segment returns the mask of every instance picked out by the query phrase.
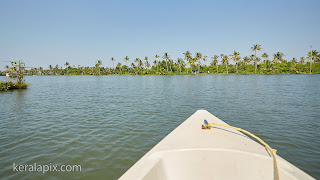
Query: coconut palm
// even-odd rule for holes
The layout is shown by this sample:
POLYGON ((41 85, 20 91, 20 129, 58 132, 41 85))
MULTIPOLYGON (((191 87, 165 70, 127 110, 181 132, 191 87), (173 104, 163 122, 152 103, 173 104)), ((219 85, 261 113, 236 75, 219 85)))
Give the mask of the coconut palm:
POLYGON ((138 64, 139 68, 141 69, 143 67, 143 63, 141 59, 139 59, 138 64))
POLYGON ((307 55, 309 60, 310 59, 315 63, 319 58, 319 54, 320 55, 318 51, 314 50, 311 51, 310 53, 309 51, 307 55), (312 51, 312 58, 309 57, 311 57, 311 53, 312 51))
POLYGON ((224 54, 220 54, 220 59, 221 57, 222 64, 224 64, 224 61, 223 60, 225 56, 224 54))
POLYGON ((250 60, 251 63, 252 61, 254 65, 255 58, 254 54, 253 54, 249 56, 250 60))
POLYGON ((57 72, 59 68, 59 67, 58 63, 54 68, 55 73, 57 76, 57 72))
POLYGON ((41 67, 39 67, 39 74, 42 75, 43 68, 41 67))
POLYGON ((274 63, 273 65, 273 62, 272 64, 270 60, 266 60, 266 65, 264 69, 265 71, 269 72, 273 70, 274 63))
POLYGON ((257 66, 256 51, 261 51, 262 50, 261 45, 257 44, 254 44, 252 48, 251 46, 251 52, 253 52, 254 50, 255 54, 255 58, 254 62, 255 66, 255 74, 256 72, 257 66))
POLYGON ((172 72, 172 69, 173 61, 174 60, 170 59, 169 60, 170 71, 172 72))
POLYGON ((67 62, 63 65, 66 66, 67 74, 68 76, 69 70, 69 63, 67 62))
POLYGON ((157 60, 160 56, 158 55, 153 56, 156 58, 155 62, 157 62, 156 64, 157 66, 157 74, 158 72, 158 65, 159 63, 157 61, 157 60))
POLYGON ((165 59, 167 71, 168 73, 168 66, 167 62, 170 58, 170 57, 167 52, 165 54, 164 52, 163 58, 165 59))
POLYGON ((276 65, 279 61, 282 62, 283 62, 283 58, 284 54, 280 52, 278 52, 272 55, 275 57, 273 57, 273 61, 276 65))
POLYGON ((82 75, 84 74, 83 71, 83 66, 80 66, 79 69, 82 75))
POLYGON ((268 57, 269 57, 267 53, 264 52, 261 57, 264 58, 264 64, 265 64, 268 57))
POLYGON ((66 69, 69 65, 69 63, 67 62, 63 65, 66 66, 66 69))
MULTIPOLYGON (((192 72, 192 67, 190 61, 191 58, 192 60, 191 56, 192 56, 190 52, 188 51, 184 52, 186 53, 182 53, 185 55, 184 60, 186 60, 187 64, 190 65, 191 69, 192 72)), ((187 69, 187 75, 188 73, 188 67, 187 69)))
POLYGON ((312 70, 312 62, 315 63, 319 58, 319 52, 315 50, 311 50, 307 55, 310 62, 310 75, 312 70))
POLYGON ((200 61, 202 57, 202 53, 198 52, 197 51, 196 56, 195 58, 198 66, 198 75, 200 72, 200 68, 201 62, 200 61))
POLYGON ((138 67, 141 67, 140 62, 141 60, 138 58, 136 58, 135 61, 137 64, 136 68, 136 72, 138 72, 138 67))
POLYGON ((300 60, 300 64, 304 64, 305 62, 305 57, 301 57, 300 60))
POLYGON ((204 66, 206 66, 206 63, 205 63, 207 60, 208 56, 204 55, 206 56, 203 56, 202 60, 204 61, 204 66))
POLYGON ((155 60, 154 59, 153 64, 152 66, 157 67, 157 71, 158 73, 158 68, 157 64, 158 66, 158 62, 155 60))
POLYGON ((127 64, 130 58, 127 56, 124 58, 124 60, 126 63, 126 64, 128 71, 128 75, 129 73, 129 69, 128 64, 127 64))
POLYGON ((291 62, 294 67, 297 63, 297 59, 295 58, 293 58, 291 62))
POLYGON ((240 55, 240 53, 235 51, 234 50, 233 54, 229 55, 231 56, 231 60, 232 58, 233 60, 236 64, 236 73, 238 73, 238 65, 241 58, 239 55, 240 55))
POLYGON ((120 74, 122 74, 122 64, 119 62, 116 67, 120 70, 120 74))
MULTIPOLYGON (((222 63, 226 65, 226 70, 228 75, 228 69, 229 57, 226 55, 224 55, 222 61, 222 63)), ((221 55, 223 55, 222 53, 221 55)))
POLYGON ((216 66, 217 70, 217 74, 218 72, 218 62, 219 56, 218 55, 214 55, 212 58, 212 65, 215 66, 216 66))
POLYGON ((52 73, 53 67, 52 65, 49 65, 50 75, 52 73))
POLYGON ((100 60, 98 60, 95 65, 95 69, 96 69, 98 75, 102 75, 100 73, 100 66, 102 65, 102 61, 100 60))
MULTIPOLYGON (((146 61, 144 65, 145 65, 146 68, 146 64, 148 60, 148 57, 146 55, 144 59, 146 61)), ((147 72, 148 74, 148 70, 147 68, 147 72)))
POLYGON ((243 59, 243 61, 245 65, 248 64, 249 64, 251 59, 247 56, 246 55, 243 59))
POLYGON ((110 59, 113 65, 113 70, 114 68, 114 62, 115 60, 113 56, 111 59, 110 59))
POLYGON ((147 75, 148 73, 148 68, 150 68, 150 64, 149 64, 148 60, 146 60, 145 65, 145 66, 147 70, 147 75))
POLYGON ((256 57, 256 61, 257 65, 259 63, 261 63, 261 58, 260 57, 256 57))
POLYGON ((180 75, 181 73, 181 67, 184 66, 184 62, 182 58, 178 58, 177 61, 177 66, 178 64, 180 71, 180 75))

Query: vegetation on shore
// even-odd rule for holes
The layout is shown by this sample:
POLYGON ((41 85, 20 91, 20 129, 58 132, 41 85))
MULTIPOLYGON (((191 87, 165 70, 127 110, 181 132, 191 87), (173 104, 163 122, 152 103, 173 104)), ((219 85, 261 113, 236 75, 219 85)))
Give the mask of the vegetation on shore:
POLYGON ((5 91, 17 89, 26 89, 28 85, 26 84, 21 84, 11 81, 7 82, 0 82, 0 91, 5 91))
POLYGON ((271 61, 268 54, 264 53, 259 56, 256 54, 262 51, 261 45, 255 44, 250 49, 252 53, 250 56, 241 57, 239 52, 234 51, 232 54, 228 55, 222 54, 209 57, 197 51, 194 56, 188 51, 182 54, 185 56, 182 58, 178 58, 175 62, 168 53, 164 53, 162 57, 159 55, 155 55, 153 63, 151 65, 147 56, 143 60, 137 58, 129 65, 130 58, 127 56, 122 60, 115 64, 115 58, 110 59, 113 65, 112 67, 102 67, 102 63, 101 59, 96 62, 94 67, 72 66, 67 62, 64 64, 64 68, 58 65, 54 66, 50 65, 48 69, 38 68, 33 68, 24 72, 27 75, 123 75, 127 74, 138 75, 180 75, 191 74, 308 74, 306 73, 320 74, 320 53, 315 50, 311 50, 307 55, 307 57, 302 57, 299 59, 293 58, 290 62, 284 58, 284 54, 280 52, 274 53, 271 61), (121 62, 125 62, 124 66, 121 62))
POLYGON ((14 78, 16 78, 16 82, 11 81, 7 82, 1 82, 0 80, 0 91, 5 91, 17 89, 26 89, 28 85, 24 83, 23 75, 24 69, 24 63, 20 61, 16 62, 11 62, 12 67, 10 69, 11 74, 10 76, 14 78))

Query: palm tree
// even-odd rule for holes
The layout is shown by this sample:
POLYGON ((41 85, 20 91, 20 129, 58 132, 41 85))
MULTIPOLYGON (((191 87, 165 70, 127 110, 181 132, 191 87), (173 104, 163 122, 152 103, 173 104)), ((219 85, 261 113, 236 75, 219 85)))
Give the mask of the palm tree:
POLYGON ((139 68, 141 69, 143 65, 143 63, 141 59, 139 59, 138 64, 139 68))
POLYGON ((117 64, 117 68, 119 68, 120 72, 121 75, 122 73, 122 64, 120 62, 117 64))
POLYGON ((158 72, 158 65, 159 63, 157 61, 157 60, 160 56, 158 55, 153 56, 156 58, 155 62, 157 62, 156 64, 157 66, 157 74, 158 72))
POLYGON ((310 59, 311 55, 311 53, 312 51, 312 56, 311 60, 315 63, 319 58, 319 52, 315 50, 313 50, 310 52, 308 52, 307 56, 308 54, 308 59, 310 59))
POLYGON ((39 74, 42 75, 43 68, 41 67, 39 67, 39 74))
POLYGON ((113 70, 114 68, 114 62, 115 60, 113 56, 110 60, 112 61, 113 65, 113 70))
POLYGON ((83 66, 80 66, 79 69, 80 70, 82 75, 84 75, 83 70, 83 66))
POLYGON ((212 65, 215 66, 216 66, 217 70, 217 74, 218 72, 218 62, 219 56, 218 55, 214 55, 212 58, 212 65))
MULTIPOLYGON (((227 55, 224 55, 222 61, 222 63, 226 65, 226 70, 228 75, 228 67, 229 59, 227 55)), ((222 53, 221 55, 223 55, 222 53)))
POLYGON ((246 55, 243 59, 244 64, 249 64, 251 59, 247 56, 246 55))
POLYGON ((279 61, 282 62, 283 62, 283 58, 284 54, 280 52, 278 52, 272 55, 274 56, 273 61, 276 65, 279 61))
POLYGON ((255 56, 253 54, 249 56, 250 60, 249 62, 253 62, 253 64, 255 60, 255 56))
POLYGON ((204 55, 206 56, 203 56, 202 60, 204 61, 204 66, 206 66, 205 62, 207 61, 208 56, 204 55))
POLYGON ((51 75, 53 68, 53 66, 51 65, 49 65, 50 75, 51 75))
POLYGON ((136 68, 137 66, 136 70, 138 73, 138 67, 140 67, 140 61, 142 61, 138 58, 136 58, 135 61, 137 64, 136 68))
POLYGON ((273 70, 274 63, 273 65, 270 60, 266 60, 266 68, 265 66, 264 70, 269 72, 273 70))
POLYGON ((265 64, 268 57, 269 57, 267 53, 264 52, 261 57, 264 58, 264 64, 265 64))
POLYGON ((168 66, 167 62, 170 58, 170 57, 167 52, 163 54, 165 55, 163 57, 166 61, 165 60, 166 64, 167 71, 168 73, 168 66))
POLYGON ((69 63, 67 62, 63 65, 66 66, 67 72, 67 76, 69 72, 69 63))
POLYGON ((297 59, 295 58, 293 58, 291 62, 294 67, 297 63, 297 59))
POLYGON ((252 48, 251 46, 251 52, 253 52, 254 50, 255 54, 255 62, 254 60, 255 68, 255 74, 256 72, 257 67, 256 56, 256 51, 261 51, 262 50, 261 45, 257 44, 254 44, 252 48))
POLYGON ((172 72, 172 69, 173 61, 174 60, 170 59, 169 60, 170 71, 172 72))
POLYGON ((305 57, 301 57, 300 60, 300 64, 304 64, 305 62, 305 57))
POLYGON ((184 62, 182 58, 178 58, 177 60, 177 64, 178 64, 180 71, 180 75, 181 73, 181 67, 184 66, 184 62))
POLYGON ((131 63, 131 66, 134 73, 135 66, 136 67, 134 63, 131 63))
MULTIPOLYGON (((224 54, 220 54, 221 60, 223 65, 224 63, 225 65, 224 60, 225 55, 224 54)), ((227 65, 226 68, 227 70, 227 65)))
POLYGON ((58 64, 57 64, 54 69, 56 76, 57 74, 57 72, 59 68, 58 64))
MULTIPOLYGON (((152 64, 153 67, 157 67, 157 61, 155 59, 153 62, 153 66, 152 64)), ((158 73, 158 68, 157 71, 158 73)))
POLYGON ((146 59, 145 66, 147 70, 147 75, 148 73, 148 69, 150 66, 149 61, 148 63, 148 59, 147 61, 146 59))
POLYGON ((235 63, 236 63, 236 73, 238 73, 238 64, 240 60, 241 57, 238 55, 240 55, 239 52, 234 51, 233 54, 230 55, 235 63))
POLYGON ((259 63, 261 63, 261 58, 260 57, 256 57, 256 61, 257 65, 259 63))
MULTIPOLYGON (((192 60, 191 56, 192 56, 190 52, 189 51, 185 51, 187 52, 183 53, 185 56, 184 60, 186 60, 187 64, 189 64, 191 68, 191 72, 192 71, 192 67, 190 61, 191 58, 192 60)), ((187 69, 187 75, 188 73, 188 67, 187 69)))
POLYGON ((128 62, 130 58, 127 56, 126 56, 124 60, 126 63, 126 64, 128 71, 128 75, 129 73, 129 68, 127 62, 128 62))
POLYGON ((195 57, 197 62, 199 63, 197 63, 198 67, 198 75, 200 72, 200 67, 201 63, 200 60, 202 57, 202 53, 198 52, 196 53, 196 57, 195 57))
POLYGON ((315 50, 311 50, 307 55, 308 55, 308 59, 310 60, 310 75, 311 73, 312 65, 312 61, 315 63, 318 58, 319 60, 319 52, 315 50))
POLYGON ((95 65, 95 66, 97 73, 97 74, 101 75, 100 72, 100 66, 102 65, 102 61, 100 60, 98 60, 95 65))
MULTIPOLYGON (((148 63, 150 67, 150 64, 148 62, 148 57, 146 55, 144 59, 146 61, 145 64, 145 68, 147 63, 148 63)), ((148 72, 148 67, 147 69, 147 74, 148 72)))

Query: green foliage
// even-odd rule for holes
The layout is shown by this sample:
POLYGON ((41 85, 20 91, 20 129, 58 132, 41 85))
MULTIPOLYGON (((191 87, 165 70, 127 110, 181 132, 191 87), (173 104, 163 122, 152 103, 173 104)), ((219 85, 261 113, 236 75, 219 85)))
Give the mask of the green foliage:
POLYGON ((10 81, 8 82, 0 82, 0 91, 5 91, 17 89, 26 89, 28 85, 26 84, 17 83, 15 82, 10 81))
POLYGON ((272 59, 268 59, 269 55, 265 53, 261 54, 261 58, 256 55, 257 51, 261 51, 261 45, 255 44, 251 49, 252 54, 249 56, 241 57, 239 52, 235 51, 230 56, 223 54, 211 56, 212 61, 207 63, 207 56, 199 52, 192 55, 188 50, 184 54, 184 58, 178 58, 177 60, 173 60, 169 54, 165 53, 162 55, 156 55, 152 58, 146 57, 142 60, 136 57, 134 62, 128 63, 130 59, 128 56, 124 57, 125 65, 112 58, 111 57, 112 67, 102 67, 102 61, 98 60, 93 67, 85 67, 78 65, 78 67, 71 65, 67 62, 64 64, 65 68, 58 65, 55 66, 49 65, 49 69, 46 70, 40 67, 29 70, 25 70, 17 67, 16 63, 12 66, 16 68, 10 75, 14 77, 19 75, 21 81, 22 83, 23 75, 183 75, 206 74, 306 74, 310 73, 310 62, 312 62, 311 67, 311 73, 316 74, 320 74, 320 59, 318 51, 313 51, 312 58, 307 58, 301 57, 299 61, 294 57, 291 62, 284 59, 284 54, 280 52, 274 53, 272 59))

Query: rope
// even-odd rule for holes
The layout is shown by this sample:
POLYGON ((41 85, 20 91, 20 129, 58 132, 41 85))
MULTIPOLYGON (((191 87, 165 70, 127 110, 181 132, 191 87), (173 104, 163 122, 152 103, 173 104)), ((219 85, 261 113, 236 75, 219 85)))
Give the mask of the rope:
POLYGON ((273 159, 274 166, 276 177, 274 177, 278 180, 279 180, 279 175, 277 163, 275 155, 277 151, 276 149, 273 149, 266 143, 261 139, 255 135, 251 133, 248 131, 244 130, 240 128, 235 127, 227 125, 226 125, 215 123, 209 124, 205 119, 203 126, 202 124, 202 129, 210 129, 210 126, 220 126, 229 128, 234 129, 247 134, 259 141, 259 142, 265 146, 265 148, 271 152, 273 159))

